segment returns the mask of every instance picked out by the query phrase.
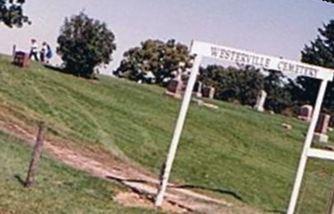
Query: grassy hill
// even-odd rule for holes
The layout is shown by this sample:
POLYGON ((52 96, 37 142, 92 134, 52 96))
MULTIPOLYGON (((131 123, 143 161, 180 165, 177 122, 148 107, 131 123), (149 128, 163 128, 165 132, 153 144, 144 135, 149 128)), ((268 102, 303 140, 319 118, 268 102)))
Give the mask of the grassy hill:
MULTIPOLYGON (((67 140, 68 144, 65 146, 116 155, 120 158, 127 159, 138 163, 157 174, 166 156, 180 102, 163 95, 163 89, 155 86, 141 85, 126 81, 101 76, 100 81, 90 81, 59 73, 34 64, 28 69, 20 69, 11 65, 8 59, 2 56, 0 60, 0 120, 35 126, 36 122, 40 120, 47 121, 53 136, 67 140)), ((249 108, 216 101, 220 108, 213 110, 193 104, 190 110, 172 174, 172 180, 177 182, 203 186, 210 188, 228 189, 237 192, 246 203, 267 211, 286 210, 302 145, 307 126, 297 120, 276 115, 258 113, 249 108), (286 130, 280 125, 284 122, 291 124, 294 129, 286 130)), ((334 167, 327 162, 311 160, 307 172, 306 184, 301 195, 299 213, 318 213, 325 212, 333 182, 332 177, 334 167)), ((223 194, 218 195, 222 197, 228 197, 223 194)))
POLYGON ((113 201, 113 196, 123 189, 115 184, 95 178, 90 177, 84 173, 74 170, 54 161, 47 156, 42 159, 36 186, 31 189, 26 189, 19 183, 25 179, 27 167, 30 160, 31 149, 24 146, 22 142, 1 132, 0 133, 0 160, 1 164, 0 168, 1 172, 0 177, 0 213, 24 213, 28 214, 43 213, 139 213, 154 213, 148 210, 124 208, 113 201))

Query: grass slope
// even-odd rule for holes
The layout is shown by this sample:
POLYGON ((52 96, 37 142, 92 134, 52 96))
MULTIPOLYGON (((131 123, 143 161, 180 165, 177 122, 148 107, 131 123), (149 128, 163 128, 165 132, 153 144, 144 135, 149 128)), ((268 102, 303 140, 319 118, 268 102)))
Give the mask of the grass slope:
POLYGON ((0 132, 0 160, 1 164, 0 169, 0 213, 49 213, 144 213, 152 213, 146 210, 125 208, 117 204, 112 199, 116 191, 120 191, 121 188, 109 182, 94 178, 82 173, 64 166, 56 162, 45 156, 41 160, 37 180, 37 184, 34 188, 26 189, 21 185, 20 180, 24 179, 30 158, 31 149, 23 145, 23 143, 0 132))
MULTIPOLYGON (((23 121, 28 124, 33 124, 40 119, 47 120, 53 134, 72 141, 73 146, 108 151, 123 157, 128 157, 158 174, 161 165, 167 152, 180 102, 162 95, 164 90, 155 86, 139 85, 127 81, 104 77, 98 82, 89 81, 58 73, 34 64, 31 68, 22 70, 11 65, 3 56, 0 60, 0 108, 5 114, 0 114, 0 119, 23 121)), ((213 188, 228 189, 238 192, 247 203, 265 210, 286 210, 302 143, 307 126, 296 120, 275 115, 257 113, 250 109, 217 101, 220 110, 212 110, 192 105, 178 152, 172 175, 172 180, 213 188), (293 129, 288 131, 281 127, 283 121, 293 125, 293 129)), ((326 209, 333 168, 328 163, 311 161, 306 182, 309 182, 302 194, 300 213, 319 213, 326 209)))

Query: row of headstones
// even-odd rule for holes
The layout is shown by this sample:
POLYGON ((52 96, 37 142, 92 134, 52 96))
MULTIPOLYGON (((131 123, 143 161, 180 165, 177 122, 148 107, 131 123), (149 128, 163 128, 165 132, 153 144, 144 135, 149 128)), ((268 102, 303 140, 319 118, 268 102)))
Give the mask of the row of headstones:
MULTIPOLYGON (((186 85, 183 80, 179 77, 171 80, 167 86, 167 90, 166 93, 171 94, 176 97, 180 98, 184 92, 186 87, 186 85)), ((194 94, 195 96, 200 98, 201 97, 213 99, 215 95, 215 88, 211 86, 207 86, 202 83, 202 82, 198 81, 195 85, 194 90, 194 94)), ((264 110, 264 105, 266 100, 267 94, 264 90, 261 90, 257 98, 256 104, 255 104, 254 108, 259 111, 263 112, 264 110)))
MULTIPOLYGON (((329 129, 329 125, 331 117, 329 114, 320 114, 315 130, 314 141, 322 143, 327 143, 328 141, 328 137, 327 133, 329 129)), ((305 105, 300 108, 300 109, 298 118, 304 121, 309 122, 311 121, 313 112, 313 107, 310 105, 305 105)), ((258 111, 263 112, 264 110, 264 105, 266 100, 267 94, 266 92, 262 90, 258 95, 256 103, 257 104, 253 107, 258 111)))
MULTIPOLYGON (((186 84, 180 79, 174 78, 176 79, 172 79, 167 86, 167 90, 166 93, 172 94, 174 97, 181 98, 183 93, 184 93, 186 86, 186 84)), ((215 94, 215 88, 211 86, 207 86, 202 83, 203 82, 197 81, 194 88, 194 92, 193 92, 195 96, 200 98, 201 97, 213 99, 215 94)))
MULTIPOLYGON (((328 141, 328 137, 327 133, 329 129, 330 119, 331 121, 331 116, 328 114, 321 113, 319 117, 315 130, 315 134, 314 139, 315 141, 323 143, 327 143, 328 141)), ((312 118, 313 112, 313 106, 309 105, 305 105, 301 107, 300 110, 298 118, 301 120, 308 122, 310 122, 312 118)))
MULTIPOLYGON (((315 130, 314 141, 322 143, 327 143, 328 141, 328 137, 327 133, 329 129, 329 125, 331 117, 329 114, 320 114, 315 130)), ((300 110, 298 118, 304 121, 309 122, 311 121, 313 112, 313 107, 310 105, 305 105, 300 108, 300 110)), ((259 94, 257 98, 256 105, 253 107, 258 111, 263 112, 264 110, 264 105, 266 100, 267 94, 266 92, 262 90, 259 94)))
MULTIPOLYGON (((329 128, 330 119, 331 119, 330 115, 326 114, 320 114, 320 116, 316 127, 315 132, 314 140, 319 142, 324 143, 328 142, 328 137, 327 132, 329 128)), ((167 92, 173 95, 174 97, 181 98, 185 90, 186 84, 180 79, 175 78, 169 82, 167 88, 167 92)), ((197 97, 203 97, 213 99, 215 94, 215 88, 210 86, 206 86, 201 82, 197 82, 194 88, 194 95, 197 97)), ((313 111, 313 107, 310 105, 305 105, 300 108, 300 112, 298 118, 307 122, 310 122, 312 117, 313 111)), ((261 112, 265 111, 264 107, 267 96, 267 93, 263 90, 261 90, 258 95, 254 109, 261 112)))
MULTIPOLYGON (((179 78, 175 78, 171 80, 167 86, 167 88, 166 93, 171 95, 177 98, 181 98, 183 93, 184 93, 186 86, 186 84, 182 81, 180 77, 179 78)), ((201 97, 213 99, 215 95, 215 88, 211 86, 207 86, 202 83, 202 82, 198 81, 195 85, 194 90, 193 92, 196 97, 201 98, 201 97)), ((261 90, 257 98, 256 104, 255 104, 254 108, 258 111, 263 112, 264 110, 264 105, 266 100, 267 94, 264 90, 261 90)))

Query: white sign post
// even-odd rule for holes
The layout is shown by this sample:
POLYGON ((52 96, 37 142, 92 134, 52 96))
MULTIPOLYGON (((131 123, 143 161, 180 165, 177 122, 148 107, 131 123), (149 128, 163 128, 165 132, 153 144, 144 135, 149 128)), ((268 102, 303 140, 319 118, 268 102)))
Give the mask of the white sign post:
MULTIPOLYGON (((295 182, 291 196, 287 214, 293 214, 298 200, 298 197, 305 169, 307 162, 308 157, 315 157, 317 156, 312 156, 310 152, 312 151, 311 146, 314 133, 319 116, 323 99, 326 91, 327 83, 329 83, 325 80, 323 80, 320 86, 317 99, 316 102, 314 111, 310 125, 307 134, 301 156, 295 180, 295 182)), ((320 158, 324 158, 326 157, 320 154, 318 157, 320 158)), ((334 152, 333 154, 332 153, 334 159, 334 152)))
POLYGON ((319 91, 311 123, 304 143, 304 147, 302 152, 294 186, 288 210, 288 214, 293 214, 297 203, 300 188, 308 157, 327 159, 334 160, 334 152, 330 152, 311 148, 312 139, 321 108, 322 103, 326 90, 327 82, 333 80, 334 70, 299 62, 297 62, 280 58, 258 54, 247 51, 201 42, 193 41, 191 47, 191 54, 195 54, 196 56, 186 90, 184 96, 177 122, 175 128, 174 133, 163 172, 160 186, 155 203, 156 206, 161 206, 167 187, 170 174, 184 124, 191 99, 193 89, 202 59, 204 57, 212 58, 243 65, 250 65, 259 68, 271 70, 278 70, 285 74, 292 75, 309 77, 322 80, 319 91))

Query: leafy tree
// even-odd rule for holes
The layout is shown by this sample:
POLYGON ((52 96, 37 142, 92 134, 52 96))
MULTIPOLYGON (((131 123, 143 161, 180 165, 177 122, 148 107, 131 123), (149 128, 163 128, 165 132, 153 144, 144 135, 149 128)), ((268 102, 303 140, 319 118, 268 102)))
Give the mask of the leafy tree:
POLYGON ((281 73, 283 72, 272 70, 268 70, 269 74, 264 78, 264 89, 268 94, 265 105, 265 109, 270 110, 271 110, 277 113, 281 113, 288 108, 292 107, 292 96, 289 89, 288 84, 284 81, 286 77, 281 73))
POLYGON ((212 86, 216 88, 216 93, 215 97, 218 99, 228 101, 237 101, 242 104, 253 105, 256 103, 256 98, 260 90, 264 88, 264 76, 260 72, 260 71, 251 67, 247 67, 244 69, 239 69, 232 67, 225 68, 221 66, 217 65, 210 65, 205 69, 201 68, 200 73, 200 80, 202 80, 204 84, 212 86))
POLYGON ((23 10, 22 7, 25 2, 25 0, 0 0, 0 22, 4 23, 6 26, 10 27, 14 27, 14 26, 18 27, 22 27, 24 23, 26 23, 30 24, 30 22, 27 16, 23 14, 23 10))
MULTIPOLYGON (((302 52, 302 61, 308 63, 317 65, 329 68, 334 68, 334 20, 331 20, 328 24, 319 29, 319 35, 310 45, 306 45, 302 52)), ((320 81, 306 77, 298 77, 296 81, 297 84, 294 84, 293 91, 294 100, 299 104, 312 104, 315 102, 318 92, 320 81)), ((324 108, 334 113, 334 86, 331 81, 328 86, 324 101, 324 108)))
POLYGON ((238 68, 232 67, 224 68, 223 66, 215 65, 210 65, 205 68, 200 69, 200 80, 206 85, 214 86, 216 89, 216 99, 228 101, 236 101, 242 104, 250 105, 254 105, 258 94, 260 90, 265 90, 268 95, 266 100, 265 107, 268 110, 272 110, 278 113, 281 113, 292 105, 291 100, 291 95, 287 86, 284 75, 278 71, 269 70, 267 75, 259 70, 249 66, 244 68, 238 68))
POLYGON ((75 75, 88 78, 92 76, 95 67, 104 64, 108 64, 112 60, 111 55, 116 48, 116 44, 114 43, 115 37, 113 33, 108 29, 106 24, 90 18, 85 13, 81 13, 78 15, 72 16, 70 19, 66 18, 57 41, 58 41, 59 46, 57 50, 61 57, 65 65, 67 71, 75 75))
POLYGON ((182 73, 191 67, 191 60, 192 58, 189 54, 189 50, 184 44, 178 43, 174 40, 169 40, 165 42, 158 40, 153 40, 149 39, 141 43, 140 47, 136 47, 132 48, 124 53, 124 58, 121 63, 118 69, 113 73, 117 76, 127 78, 134 81, 140 81, 148 83, 155 83, 163 85, 166 83, 178 73, 182 73))

